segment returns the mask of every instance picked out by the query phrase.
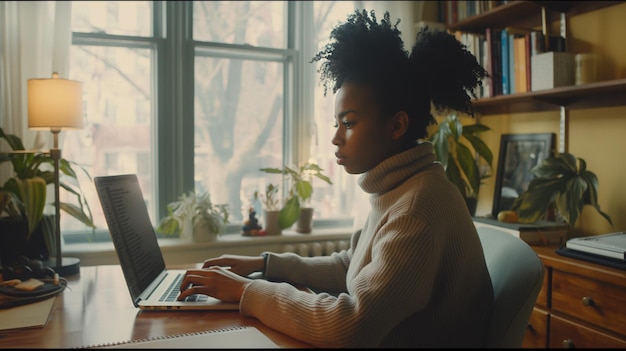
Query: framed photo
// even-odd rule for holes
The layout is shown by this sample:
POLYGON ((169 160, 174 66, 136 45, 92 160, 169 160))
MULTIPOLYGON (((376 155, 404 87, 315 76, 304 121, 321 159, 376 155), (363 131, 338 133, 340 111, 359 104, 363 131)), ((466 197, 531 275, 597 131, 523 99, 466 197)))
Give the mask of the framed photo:
POLYGON ((500 211, 511 209, 513 202, 523 191, 527 190, 529 182, 534 178, 530 170, 535 166, 545 159, 553 155, 556 135, 553 133, 533 133, 529 134, 505 134, 501 136, 499 154, 496 175, 496 180, 492 212, 495 219, 500 211))

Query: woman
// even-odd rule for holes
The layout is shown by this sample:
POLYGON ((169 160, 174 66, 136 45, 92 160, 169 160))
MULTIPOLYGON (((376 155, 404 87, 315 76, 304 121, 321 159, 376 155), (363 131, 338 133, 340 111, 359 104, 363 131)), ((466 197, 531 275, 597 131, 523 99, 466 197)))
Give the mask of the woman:
POLYGON ((332 142, 336 147, 337 162, 350 174, 360 174, 359 185, 370 197, 371 210, 363 228, 352 235, 350 249, 324 257, 301 257, 292 253, 265 253, 259 257, 225 255, 205 261, 201 270, 189 270, 183 283, 181 298, 197 293, 206 294, 226 301, 239 303, 241 313, 258 319, 266 325, 311 345, 326 347, 481 347, 483 343, 491 313, 493 293, 480 242, 465 202, 458 190, 446 177, 442 165, 436 162, 431 143, 419 142, 427 136, 426 128, 436 121, 431 114, 431 103, 439 112, 449 109, 472 114, 471 99, 473 90, 487 74, 464 46, 446 32, 421 31, 410 54, 404 50, 399 30, 389 20, 388 12, 378 24, 374 12, 356 11, 330 33, 333 41, 314 57, 313 61, 322 61, 320 72, 326 91, 331 88, 335 96, 336 132, 332 142), (254 272, 263 272, 265 279, 252 280, 246 276, 254 272))

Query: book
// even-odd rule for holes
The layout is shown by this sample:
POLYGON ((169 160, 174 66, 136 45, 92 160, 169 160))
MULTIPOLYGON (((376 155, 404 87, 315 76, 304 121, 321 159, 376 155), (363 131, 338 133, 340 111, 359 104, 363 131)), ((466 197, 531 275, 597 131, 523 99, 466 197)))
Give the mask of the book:
POLYGON ((526 92, 530 92, 532 90, 531 87, 531 68, 532 70, 531 63, 531 44, 530 33, 528 33, 524 35, 525 45, 525 62, 526 84, 526 92))
POLYGON ((130 340, 99 344, 87 345, 78 348, 146 348, 150 349, 165 348, 177 349, 196 348, 200 348, 204 349, 211 348, 252 348, 256 349, 263 348, 279 348, 279 346, 272 341, 255 327, 234 327, 228 328, 191 333, 179 334, 174 335, 135 340, 130 340))
POLYGON ((492 36, 492 69, 493 73, 492 82, 494 96, 502 95, 502 62, 501 55, 502 57, 501 37, 499 29, 494 29, 492 36))
POLYGON ((508 67, 509 69, 509 90, 510 94, 518 93, 515 89, 515 78, 514 55, 514 48, 513 41, 516 35, 509 33, 508 37, 509 61, 508 67))
POLYGON ((545 52, 545 41, 542 32, 538 31, 532 31, 528 34, 530 34, 530 43, 531 53, 530 51, 531 56, 532 56, 545 52))
POLYGON ((581 251, 597 255, 614 258, 626 261, 626 232, 615 232, 606 234, 573 238, 566 241, 566 248, 573 250, 581 251))
POLYGON ((514 38, 514 48, 515 82, 516 86, 515 88, 516 92, 520 93, 528 91, 527 86, 527 66, 526 59, 527 61, 526 48, 526 41, 525 36, 518 36, 514 38))
POLYGON ((497 219, 485 217, 472 217, 477 230, 481 228, 493 228, 505 232, 521 239, 531 245, 560 245, 566 242, 569 226, 563 222, 540 221, 533 223, 511 223, 498 221, 497 219))
POLYGON ((486 80, 484 84, 486 88, 485 97, 495 97, 495 91, 494 86, 496 82, 494 78, 495 74, 494 70, 493 53, 493 28, 487 27, 485 31, 484 67, 488 74, 488 78, 486 80))
POLYGON ((507 95, 511 93, 510 86, 509 75, 510 71, 509 68, 510 60, 509 53, 510 53, 509 46, 509 32, 505 29, 500 32, 501 54, 502 80, 501 82, 502 86, 502 95, 507 95))

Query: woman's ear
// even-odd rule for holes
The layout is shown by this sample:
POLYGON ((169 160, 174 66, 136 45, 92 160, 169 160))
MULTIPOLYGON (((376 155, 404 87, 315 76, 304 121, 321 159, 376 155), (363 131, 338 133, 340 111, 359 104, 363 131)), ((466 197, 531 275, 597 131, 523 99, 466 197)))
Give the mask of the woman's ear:
POLYGON ((398 111, 393 117, 393 128, 392 135, 393 139, 399 139, 406 133, 408 128, 409 120, 407 113, 403 111, 398 111))

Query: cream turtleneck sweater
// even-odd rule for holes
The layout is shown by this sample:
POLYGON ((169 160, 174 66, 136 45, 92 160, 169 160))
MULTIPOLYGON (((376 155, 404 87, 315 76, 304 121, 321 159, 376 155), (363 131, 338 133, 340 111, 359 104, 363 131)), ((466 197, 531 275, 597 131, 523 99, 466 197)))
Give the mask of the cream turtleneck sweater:
POLYGON ((436 163, 431 143, 422 143, 411 149, 391 157, 359 177, 359 186, 370 195, 371 210, 363 228, 352 235, 350 249, 324 257, 301 257, 293 253, 269 254, 265 275, 268 280, 255 280, 245 289, 240 302, 240 311, 243 315, 255 317, 267 326, 314 346, 343 348, 352 347, 482 347, 493 304, 492 288, 479 239, 463 198, 446 176, 440 163, 436 163), (310 293, 298 289, 292 285, 309 287, 320 293, 310 293))

